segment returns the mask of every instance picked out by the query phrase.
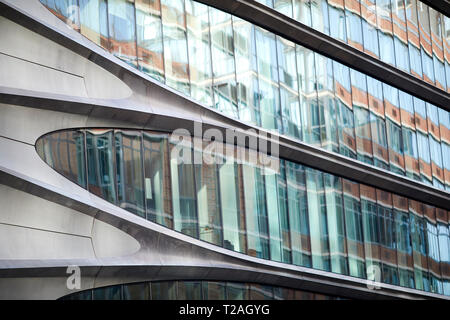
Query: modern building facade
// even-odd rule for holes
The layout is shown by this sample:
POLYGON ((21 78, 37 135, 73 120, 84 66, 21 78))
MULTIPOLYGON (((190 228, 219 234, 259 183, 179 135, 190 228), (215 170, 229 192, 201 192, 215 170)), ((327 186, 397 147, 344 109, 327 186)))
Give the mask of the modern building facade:
POLYGON ((0 0, 0 240, 0 298, 95 299, 450 299, 450 6, 413 0, 241 0, 225 1, 203 0, 0 0))

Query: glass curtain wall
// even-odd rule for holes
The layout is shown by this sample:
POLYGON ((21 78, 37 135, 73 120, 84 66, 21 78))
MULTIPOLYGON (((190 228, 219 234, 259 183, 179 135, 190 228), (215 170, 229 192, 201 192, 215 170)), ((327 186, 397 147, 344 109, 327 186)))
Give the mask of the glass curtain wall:
MULTIPOLYGON (((227 249, 266 259, 367 279, 377 272, 381 282, 440 293, 448 292, 448 259, 449 225, 446 211, 289 161, 264 156, 273 163, 254 161, 263 155, 235 146, 183 136, 178 140, 164 133, 130 130, 81 129, 52 132, 38 140, 36 147, 38 153, 52 168, 90 192, 130 212, 174 230, 227 249)), ((182 288, 190 295, 191 289, 186 288, 182 288)), ((260 295, 266 290, 261 288, 260 295)))
POLYGON ((250 283, 207 281, 183 281, 165 281, 136 283, 124 284, 81 291, 61 298, 61 300, 263 300, 333 300, 342 299, 337 297, 295 289, 250 283))
MULTIPOLYGON (((314 52, 221 11, 190 0, 134 0, 80 0, 69 6, 68 1, 43 2, 53 13, 55 8, 71 7, 79 16, 80 33, 150 76, 192 97, 203 105, 212 107, 229 116, 344 155, 427 184, 443 190, 450 189, 449 122, 450 113, 314 52)), ((297 0, 265 3, 326 34, 330 30, 328 21, 338 21, 337 27, 331 28, 338 37, 374 56, 390 57, 390 63, 404 70, 410 69, 418 78, 435 79, 444 89, 447 82, 440 73, 449 60, 447 36, 450 32, 448 18, 415 0, 366 0, 362 1, 352 0, 297 0)))

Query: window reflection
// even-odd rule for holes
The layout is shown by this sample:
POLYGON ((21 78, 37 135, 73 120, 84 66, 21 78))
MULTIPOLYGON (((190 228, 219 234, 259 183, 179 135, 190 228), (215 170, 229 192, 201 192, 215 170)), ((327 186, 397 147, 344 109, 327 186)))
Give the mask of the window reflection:
POLYGON ((187 50, 186 29, 186 17, 184 9, 184 1, 180 0, 161 0, 161 6, 164 42, 164 61, 166 80, 166 84, 186 94, 190 93, 189 75, 188 54, 187 50))
POLYGON ((159 0, 136 0, 136 25, 138 57, 139 66, 140 70, 146 73, 152 77, 164 83, 164 68, 163 47, 163 43, 161 19, 161 6, 159 0))
MULTIPOLYGON (((440 293, 447 292, 448 280, 446 247, 448 224, 446 211, 360 184, 289 161, 282 160, 278 170, 252 162, 259 154, 239 147, 195 139, 169 140, 168 134, 143 131, 95 129, 58 131, 45 136, 37 142, 36 148, 40 156, 56 170, 73 181, 88 176, 88 190, 102 198, 142 217, 204 241, 256 257, 363 278, 380 269, 382 282, 440 293), (75 162, 78 171, 69 170, 75 162)), ((203 295, 221 295, 221 286, 203 287, 197 282, 170 290, 183 290, 183 296, 199 298, 203 295)), ((133 287, 127 288, 123 295, 145 298, 133 287)), ((253 296, 266 297, 267 291, 262 287, 255 287, 253 296)), ((275 299, 285 295, 284 291, 274 291, 275 299)), ((230 295, 242 296, 247 293, 236 291, 230 295)), ((100 295, 116 295, 108 291, 100 295)), ((434 116, 429 112, 431 124, 434 116)))
POLYGON ((109 33, 109 51, 132 66, 137 66, 137 62, 135 22, 135 15, 134 0, 109 0, 107 5, 108 9, 109 33))

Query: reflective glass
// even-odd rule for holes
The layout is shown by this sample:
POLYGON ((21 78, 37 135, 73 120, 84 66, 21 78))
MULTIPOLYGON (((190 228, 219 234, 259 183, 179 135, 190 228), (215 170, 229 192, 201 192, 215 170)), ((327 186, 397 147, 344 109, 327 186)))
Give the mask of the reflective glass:
POLYGON ((362 0, 361 3, 362 28, 364 45, 364 52, 376 58, 380 57, 379 56, 379 47, 377 29, 377 18, 375 0, 362 0))
POLYGON ((422 78, 422 63, 421 56, 419 28, 417 8, 417 0, 405 0, 406 15, 407 23, 408 46, 409 50, 410 62, 411 74, 412 74, 419 78, 422 78))
POLYGON ((317 30, 326 34, 330 34, 330 25, 328 15, 328 7, 327 0, 312 0, 310 1, 311 5, 311 11, 312 27, 317 30))
POLYGON ((395 66, 395 54, 394 49, 393 30, 392 21, 391 4, 391 0, 377 0, 376 3, 377 20, 378 26, 378 32, 380 52, 380 59, 385 62, 395 66))
POLYGON ((115 131, 115 138, 116 166, 116 175, 118 198, 118 205, 123 208, 145 218, 144 191, 143 166, 141 147, 141 132, 125 131, 115 131))
POLYGON ((194 171, 192 146, 188 145, 178 145, 170 145, 170 157, 171 179, 172 201, 174 220, 174 229, 181 232, 196 238, 198 238, 197 198, 196 200, 195 188, 194 171))
POLYGON ((352 100, 354 117, 356 142, 357 158, 359 160, 369 164, 373 164, 373 155, 370 118, 369 107, 369 103, 367 91, 367 80, 365 75, 355 70, 351 70, 352 100))
POLYGON ((79 31, 80 27, 80 20, 78 8, 78 0, 39 0, 44 5, 56 16, 74 29, 79 31))
POLYGON ((295 44, 279 37, 277 37, 277 47, 279 74, 281 112, 283 133, 301 140, 301 132, 300 102, 299 97, 296 58, 295 44))
POLYGON ((426 219, 426 232, 428 260, 429 271, 430 291, 436 293, 442 293, 442 283, 440 265, 440 253, 438 233, 438 229, 436 217, 436 208, 425 204, 425 210, 424 214, 426 219))
POLYGON ((116 203, 115 173, 115 169, 113 149, 113 131, 109 130, 87 130, 86 135, 87 163, 88 165, 88 190, 93 193, 112 203, 116 203))
POLYGON ((153 135, 143 132, 143 139, 144 173, 145 196, 147 219, 173 229, 173 218, 171 202, 170 179, 170 168, 168 164, 168 158, 169 160, 167 141, 164 136, 153 135))
POLYGON ((406 9, 405 4, 403 0, 391 0, 392 10, 392 14, 393 30, 394 38, 395 60, 397 68, 409 73, 410 69, 409 59, 408 44, 407 28, 406 17, 406 9))
POLYGON ((122 289, 123 295, 122 299, 125 300, 149 300, 150 298, 150 293, 149 284, 147 283, 141 283, 137 284, 131 284, 123 285, 122 289))
POLYGON ((242 177, 242 172, 240 168, 232 158, 225 158, 222 163, 218 165, 220 188, 221 207, 223 223, 223 246, 228 249, 244 253, 246 252, 246 236, 245 219, 243 203, 244 195, 244 189, 242 177))
POLYGON ((279 93, 277 53, 275 35, 262 29, 257 27, 256 30, 256 42, 257 56, 258 74, 259 88, 258 92, 260 107, 261 126, 266 129, 282 131, 281 123, 280 100, 279 93))
POLYGON ((54 134, 50 134, 45 136, 37 142, 36 149, 41 158, 54 169, 70 180, 85 188, 86 188, 86 163, 84 146, 85 145, 83 132, 73 131, 62 131, 54 134))
POLYGON ((311 26, 311 0, 293 0, 294 19, 308 26, 311 26))
POLYGON ((379 227, 380 225, 380 247, 381 259, 382 265, 381 263, 382 282, 390 284, 399 285, 398 273, 396 245, 395 220, 394 214, 392 208, 392 194, 381 190, 377 190, 378 215, 380 220, 379 227))
POLYGON ((361 208, 359 184, 343 179, 343 192, 344 200, 345 218, 346 236, 348 252, 349 275, 361 278, 366 278, 366 270, 364 260, 365 256, 364 251, 363 224, 363 218, 361 208))
POLYGON ((339 63, 333 61, 334 81, 334 85, 337 107, 338 119, 337 117, 339 144, 339 153, 352 158, 356 158, 356 145, 354 127, 354 119, 352 105, 352 96, 351 89, 349 68, 339 63))
POLYGON ((361 6, 359 0, 345 0, 346 29, 347 31, 347 41, 349 45, 363 52, 363 36, 361 14, 361 6))
POLYGON ((159 81, 164 82, 164 71, 163 42, 161 16, 161 11, 160 0, 136 0, 136 22, 138 57, 138 62, 140 70, 146 73, 159 81))
POLYGON ((405 166, 403 152, 403 144, 401 124, 401 116, 399 106, 399 98, 398 89, 388 85, 383 84, 384 101, 385 109, 386 124, 389 152, 390 171, 401 175, 405 175, 405 166))
POLYGON ((370 117, 371 133, 373 150, 374 162, 376 166, 387 170, 389 169, 388 160, 388 156, 387 141, 385 120, 383 98, 382 83, 370 77, 367 77, 368 96, 369 100, 370 117))
POLYGON ((186 94, 190 93, 189 75, 188 54, 186 36, 186 17, 183 0, 161 0, 164 48, 164 63, 166 80, 166 84, 186 94))
POLYGON ((233 35, 233 27, 231 15, 210 7, 209 10, 211 39, 211 50, 213 75, 214 107, 227 115, 238 118, 237 107, 236 77, 235 62, 235 41, 233 35))
POLYGON ((330 30, 330 36, 334 38, 342 41, 347 42, 346 21, 345 17, 344 4, 344 0, 335 0, 333 1, 328 1, 328 5, 329 21, 332 22, 333 27, 330 30))
MULTIPOLYGON (((208 161, 203 160, 201 164, 195 164, 195 180, 197 196, 198 219, 199 227, 199 239, 218 245, 222 246, 222 224, 220 212, 218 171, 215 161, 208 161)), ((208 156, 214 156, 206 150, 204 155, 200 150, 194 150, 201 159, 208 156)), ((198 143, 201 145, 201 141, 198 143)))
POLYGON ((421 179, 420 174, 420 170, 418 158, 418 150, 417 143, 414 105, 412 96, 401 91, 399 91, 399 100, 401 119, 402 133, 403 147, 405 166, 405 172, 406 176, 412 179, 420 181, 421 179))
POLYGON ((413 288, 415 287, 414 278, 414 269, 412 247, 411 240, 410 221, 408 199, 399 196, 393 195, 393 200, 394 216, 396 228, 395 232, 396 236, 397 253, 397 257, 399 272, 399 284, 406 287, 413 288))
POLYGON ((251 24, 243 20, 233 18, 234 40, 234 44, 236 59, 237 98, 238 99, 239 115, 239 119, 257 125, 260 123, 259 109, 258 78, 257 62, 256 57, 255 27, 251 24))
POLYGON ((199 281, 178 281, 177 299, 180 300, 203 300, 202 293, 202 283, 199 281))
POLYGON ((108 43, 108 33, 107 10, 107 4, 106 0, 79 0, 79 4, 80 12, 79 10, 80 20, 80 31, 82 35, 83 35, 98 45, 103 47, 107 47, 108 43))
POLYGON ((310 144, 321 146, 320 131, 320 120, 316 87, 315 64, 315 55, 313 51, 297 45, 296 47, 297 55, 297 63, 300 91, 300 104, 302 127, 302 136, 304 141, 310 144))
POLYGON ((169 281, 167 282, 159 282, 151 283, 151 296, 152 300, 173 300, 177 299, 177 282, 173 281, 169 281))
POLYGON ((292 251, 292 263, 300 266, 311 267, 311 249, 308 213, 308 208, 306 190, 305 170, 304 167, 298 164, 290 162, 286 162, 286 179, 288 196, 289 222, 292 251))
POLYGON ((378 210, 376 189, 362 184, 360 184, 360 196, 361 204, 362 222, 364 245, 364 249, 366 268, 367 276, 370 276, 372 280, 381 281, 381 253, 380 224, 381 220, 378 216, 378 210))
POLYGON ((202 102, 208 106, 212 106, 212 80, 211 57, 211 51, 209 23, 208 6, 189 0, 185 1, 186 9, 186 18, 189 53, 189 67, 191 87, 191 96, 198 101, 202 102))
POLYGON ((443 90, 446 90, 446 85, 445 70, 444 59, 443 36, 443 15, 439 12, 430 7, 429 8, 429 15, 430 23, 431 37, 433 56, 433 61, 435 78, 435 82, 436 86, 443 90))
POLYGON ((423 79, 428 82, 434 85, 434 72, 432 54, 432 46, 430 28, 430 23, 429 19, 428 6, 419 1, 418 0, 417 7, 419 24, 421 51, 422 62, 423 74, 423 79))
POLYGON ((426 221, 423 215, 425 208, 423 204, 413 200, 409 200, 410 224, 414 272, 414 280, 416 289, 429 291, 428 270, 426 230, 426 221))
POLYGON ((247 237, 247 254, 260 258, 269 259, 269 236, 267 210, 265 196, 266 198, 264 175, 263 169, 258 168, 254 168, 247 164, 241 166, 243 177, 245 200, 246 223, 247 237))
POLYGON ((318 54, 315 54, 316 69, 318 98, 321 143, 322 147, 330 151, 339 152, 339 144, 337 120, 338 115, 337 110, 337 105, 339 105, 335 97, 333 75, 333 64, 332 60, 318 54))
POLYGON ((109 0, 107 5, 108 9, 109 35, 109 51, 132 66, 137 66, 136 37, 136 32, 134 0, 109 0))
POLYGON ((343 200, 342 195, 342 179, 330 174, 324 174, 326 204, 327 208, 327 219, 330 251, 331 271, 342 274, 348 274, 347 259, 347 250, 346 246, 347 242, 345 236, 343 200))
POLYGON ((329 238, 327 224, 327 212, 324 187, 323 174, 324 173, 308 168, 306 170, 307 194, 308 208, 310 228, 312 263, 313 268, 327 271, 331 270, 330 266, 329 245, 329 238))

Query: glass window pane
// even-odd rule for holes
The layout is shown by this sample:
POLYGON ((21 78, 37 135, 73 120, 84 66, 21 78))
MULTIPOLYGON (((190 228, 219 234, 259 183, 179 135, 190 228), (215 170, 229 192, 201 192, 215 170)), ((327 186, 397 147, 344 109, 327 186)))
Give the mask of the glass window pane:
POLYGON ((202 300, 202 283, 199 281, 178 281, 178 290, 177 299, 180 300, 202 300))
POLYGON ((308 267, 311 267, 311 247, 309 234, 309 229, 308 210, 306 190, 305 169, 302 165, 287 161, 286 164, 286 174, 289 216, 289 222, 292 251, 292 264, 308 267))
POLYGON ((413 270, 414 270, 412 250, 411 239, 408 199, 399 196, 393 195, 393 202, 395 219, 396 229, 395 234, 396 232, 397 257, 399 269, 399 285, 411 288, 415 288, 413 270))
POLYGON ((351 69, 351 80, 352 100, 354 116, 356 141, 357 159, 368 164, 373 164, 373 155, 370 118, 368 97, 367 90, 367 80, 366 75, 351 69))
POLYGON ((253 167, 247 164, 243 164, 241 167, 243 176, 245 199, 246 224, 247 230, 247 244, 248 242, 247 254, 260 258, 269 259, 269 247, 267 213, 267 208, 265 200, 265 185, 263 173, 261 172, 263 169, 253 167))
POLYGON ((123 299, 126 300, 149 300, 150 296, 149 285, 148 283, 140 283, 138 284, 131 284, 123 285, 123 299))
MULTIPOLYGON (((208 146, 207 142, 204 142, 204 152, 195 150, 194 158, 197 156, 204 160, 199 164, 195 164, 195 178, 197 198, 199 230, 199 239, 218 245, 222 246, 222 224, 220 212, 219 187, 218 173, 215 161, 210 161, 213 163, 207 163, 204 159, 212 156, 210 152, 207 151, 208 146)), ((202 141, 197 141, 198 145, 202 146, 202 141)))
POLYGON ((279 72, 281 106, 281 110, 283 133, 298 139, 301 139, 301 125, 298 83, 295 49, 295 44, 280 37, 277 37, 277 48, 279 72))
POLYGON ((294 15, 294 19, 308 26, 311 26, 311 0, 293 0, 294 15))
POLYGON ((97 288, 93 290, 93 300, 121 300, 121 288, 120 284, 115 286, 111 286, 102 288, 97 288))
POLYGON ((217 282, 204 281, 202 282, 203 296, 203 300, 225 300, 226 298, 225 293, 226 295, 225 289, 226 291, 226 284, 223 282, 217 282))
POLYGON ((409 73, 410 69, 408 47, 407 27, 406 20, 406 8, 403 0, 391 0, 392 6, 392 14, 393 28, 394 38, 395 60, 397 68, 409 73))
POLYGON ((250 287, 250 300, 272 300, 273 298, 273 288, 272 286, 256 284, 251 284, 250 287))
POLYGON ((344 216, 342 192, 342 179, 333 175, 325 173, 324 175, 325 185, 325 192, 327 212, 327 217, 330 251, 331 271, 342 274, 348 274, 347 259, 347 253, 344 222, 344 216))
POLYGON ((116 203, 115 172, 113 149, 113 132, 109 130, 86 130, 86 142, 88 171, 88 190, 93 193, 112 203, 116 203))
MULTIPOLYGON (((220 187, 220 194, 223 225, 223 244, 224 248, 244 253, 246 252, 246 237, 244 199, 244 187, 242 177, 242 172, 238 166, 234 158, 230 157, 224 158, 222 164, 218 164, 220 187)), ((234 147, 227 145, 226 148, 232 148, 231 154, 234 154, 234 147)))
POLYGON ((198 238, 197 204, 195 190, 194 170, 192 150, 192 146, 189 144, 188 146, 184 145, 183 146, 181 141, 178 145, 170 145, 170 156, 172 200, 174 219, 174 229, 193 237, 198 238))
POLYGON ((334 81, 338 118, 337 116, 339 143, 339 153, 352 158, 356 158, 356 145, 354 129, 354 119, 352 107, 352 98, 349 68, 337 62, 333 61, 334 81))
POLYGON ((327 0, 311 0, 311 11, 312 27, 315 29, 328 35, 330 32, 330 25, 328 17, 328 7, 327 0))
POLYGON ((249 286, 248 284, 240 283, 233 283, 229 282, 226 284, 227 300, 248 300, 249 298, 249 286))
POLYGON ((164 62, 166 78, 166 84, 175 89, 187 94, 190 92, 188 57, 186 35, 186 17, 184 9, 184 1, 180 0, 161 0, 164 43, 164 62))
POLYGON ((106 0, 79 0, 80 14, 80 33, 90 40, 104 48, 108 48, 108 33, 107 10, 107 5, 106 0))
POLYGON ((175 281, 168 281, 166 282, 157 282, 151 283, 151 299, 154 300, 173 300, 177 299, 177 282, 175 281))
POLYGON ((318 54, 315 54, 316 71, 318 96, 318 100, 320 128, 321 146, 330 151, 339 152, 337 120, 338 115, 336 106, 338 105, 334 94, 333 61, 330 59, 318 54))
POLYGON ((168 161, 169 157, 168 153, 167 138, 165 135, 157 135, 144 132, 143 135, 144 175, 145 193, 145 198, 147 214, 147 219, 173 229, 173 218, 171 202, 170 181, 170 170, 168 161))
POLYGON ((381 190, 377 190, 378 213, 380 221, 380 235, 381 249, 382 271, 382 281, 385 283, 397 285, 399 284, 398 276, 396 248, 395 223, 392 207, 392 194, 381 190))
POLYGON ((163 45, 161 14, 160 0, 136 0, 136 19, 138 55, 139 69, 161 82, 164 82, 164 68, 163 45))
POLYGON ((345 222, 347 239, 349 275, 361 278, 366 278, 366 271, 364 258, 365 258, 364 248, 363 225, 362 221, 363 219, 360 200, 360 188, 359 184, 343 179, 343 190, 345 214, 345 222))
POLYGON ((137 66, 136 42, 135 21, 135 15, 134 0, 108 0, 108 5, 109 39, 109 51, 132 66, 137 66))
POLYGON ((38 153, 43 160, 55 170, 67 178, 84 188, 86 188, 86 173, 85 146, 84 135, 82 131, 77 131, 62 131, 49 134, 38 140, 36 147, 38 153))
POLYGON ((381 264, 380 248, 381 244, 380 233, 380 219, 378 218, 377 199, 375 188, 360 184, 360 195, 361 203, 362 221, 364 245, 364 250, 367 276, 374 280, 378 281, 381 280, 381 264))
POLYGON ((232 23, 231 15, 210 7, 209 9, 211 40, 211 47, 213 75, 214 107, 220 111, 231 117, 238 118, 237 107, 237 102, 235 64, 235 46, 236 41, 233 36, 233 31, 234 17, 232 23))
POLYGON ((419 28, 417 10, 417 0, 405 0, 406 15, 407 23, 408 36, 411 73, 412 74, 419 78, 422 78, 422 63, 420 49, 420 43, 419 28))
POLYGON ((300 104, 302 127, 302 134, 303 140, 307 143, 319 146, 321 145, 320 132, 320 120, 316 87, 315 64, 315 55, 313 51, 297 45, 296 47, 297 57, 298 79, 300 87, 300 104))
POLYGON ((125 131, 115 131, 115 138, 116 166, 116 173, 118 197, 118 205, 126 210, 134 213, 145 218, 144 191, 143 166, 141 148, 141 132, 125 131))
POLYGON ((312 263, 313 268, 327 271, 331 271, 330 264, 327 221, 326 199, 325 199, 323 177, 323 173, 314 169, 306 168, 307 195, 309 219, 311 234, 311 241, 312 263))
POLYGON ((211 94, 212 84, 211 51, 208 10, 208 6, 190 0, 186 0, 186 7, 189 55, 189 66, 191 86, 191 96, 198 101, 202 102, 208 106, 212 106, 212 98, 211 94))
POLYGON ((282 131, 280 115, 280 103, 278 77, 277 51, 275 39, 275 35, 262 29, 257 27, 256 30, 256 37, 257 59, 258 69, 259 91, 258 91, 260 106, 261 126, 266 129, 282 131))

